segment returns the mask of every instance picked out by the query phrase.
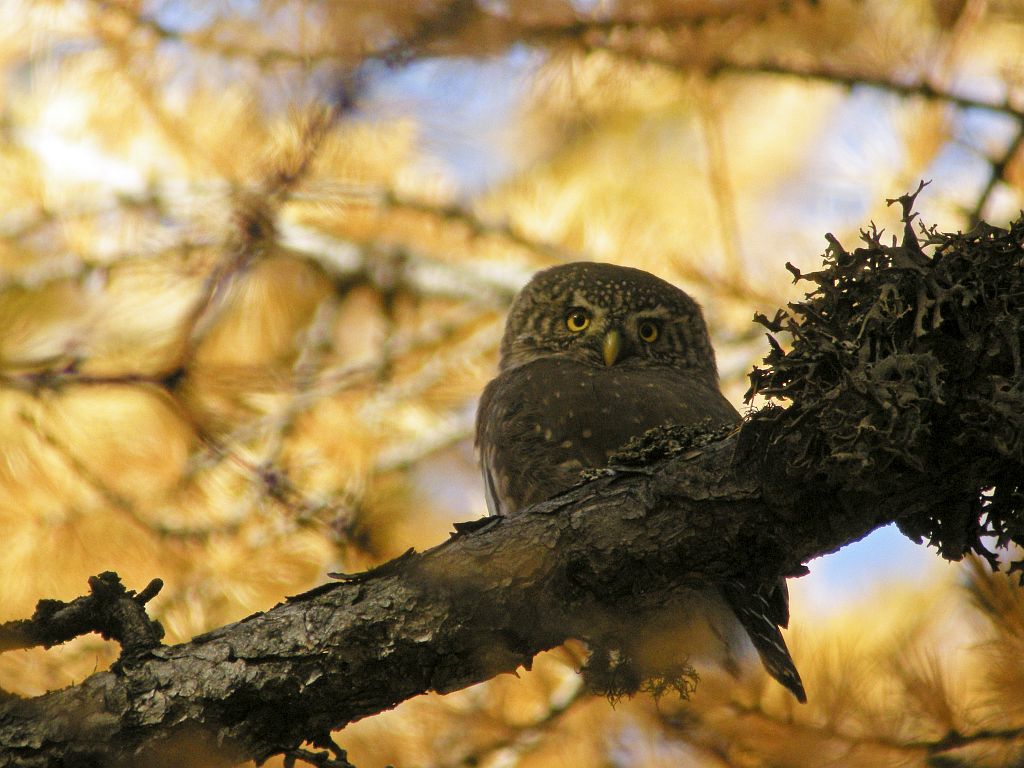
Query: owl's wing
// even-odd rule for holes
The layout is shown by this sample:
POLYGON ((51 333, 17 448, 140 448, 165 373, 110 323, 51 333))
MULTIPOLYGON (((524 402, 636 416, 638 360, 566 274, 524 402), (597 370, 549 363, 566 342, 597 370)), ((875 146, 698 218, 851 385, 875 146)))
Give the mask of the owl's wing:
POLYGON ((492 433, 493 425, 492 401, 496 384, 494 380, 486 387, 480 398, 476 419, 476 429, 475 442, 480 452, 480 462, 484 483, 485 497, 489 515, 494 516, 499 516, 503 514, 496 486, 495 473, 496 472, 494 442, 492 433))
POLYGON ((489 462, 486 456, 482 456, 481 459, 482 472, 484 481, 485 497, 489 515, 494 516, 501 516, 502 512, 500 508, 499 499, 496 493, 495 486, 489 462))

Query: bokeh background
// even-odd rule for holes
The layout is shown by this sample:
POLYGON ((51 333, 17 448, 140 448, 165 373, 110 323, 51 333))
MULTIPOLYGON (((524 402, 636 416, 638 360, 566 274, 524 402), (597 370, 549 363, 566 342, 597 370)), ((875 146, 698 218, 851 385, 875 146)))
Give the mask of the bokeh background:
MULTIPOLYGON (((768 350, 754 312, 769 314, 803 292, 784 265, 815 269, 828 231, 850 247, 870 222, 899 235, 898 214, 885 201, 932 181, 917 201, 922 221, 948 231, 1014 219, 1024 202, 1024 2, 1000 0, 717 0, 333 0, 0 0, 0 620, 28 617, 40 597, 69 599, 85 592, 87 577, 110 568, 137 590, 157 576, 167 585, 151 606, 173 643, 244 616, 322 582, 328 570, 353 571, 444 540, 453 523, 485 513, 471 437, 476 397, 493 372, 504 313, 516 289, 537 269, 576 258, 609 261, 649 269, 690 291, 706 307, 727 395, 741 408, 747 374, 768 350)), ((952 565, 888 529, 811 564, 811 575, 792 583, 794 619, 788 637, 811 698, 802 708, 753 668, 738 680, 707 669, 691 702, 637 698, 612 704, 585 694, 575 671, 586 651, 573 643, 539 658, 534 670, 445 697, 424 696, 337 734, 357 766, 618 766, 1019 765, 1024 749, 1024 606, 1015 582, 972 563, 952 565)), ((27 695, 76 682, 114 660, 118 647, 88 636, 58 648, 0 655, 0 687, 27 695)))

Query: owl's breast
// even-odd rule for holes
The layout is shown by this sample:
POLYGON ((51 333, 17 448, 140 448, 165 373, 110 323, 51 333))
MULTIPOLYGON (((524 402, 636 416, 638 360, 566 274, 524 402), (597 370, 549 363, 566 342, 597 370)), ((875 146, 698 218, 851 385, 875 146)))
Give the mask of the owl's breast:
POLYGON ((547 358, 504 372, 487 387, 478 415, 477 434, 485 476, 489 472, 499 506, 504 514, 551 497, 575 485, 583 468, 604 466, 610 456, 632 438, 663 424, 690 425, 709 419, 716 425, 736 423, 739 414, 713 385, 688 372, 665 367, 593 366, 567 359, 547 358))

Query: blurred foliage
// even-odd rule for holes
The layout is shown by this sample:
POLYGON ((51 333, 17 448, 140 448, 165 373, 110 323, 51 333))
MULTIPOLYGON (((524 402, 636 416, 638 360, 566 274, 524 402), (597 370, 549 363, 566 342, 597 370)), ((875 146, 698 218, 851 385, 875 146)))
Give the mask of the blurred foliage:
MULTIPOLYGON (((902 231, 883 199, 933 179, 918 203, 923 218, 946 231, 1011 220, 1024 199, 1024 7, 1013 0, 755 0, 748 2, 569 0, 218 0, 0 0, 0 620, 30 616, 36 599, 80 595, 88 576, 113 568, 135 589, 159 575, 168 584, 152 607, 174 643, 319 583, 327 570, 352 571, 442 539, 451 522, 484 513, 469 435, 476 396, 492 372, 505 306, 532 270, 579 257, 647 268, 693 292, 707 308, 727 392, 738 404, 744 373, 765 351, 752 317, 797 298, 782 264, 814 269, 824 230, 848 242, 867 221, 902 231)), ((544 655, 523 679, 501 679, 449 697, 426 697, 347 729, 340 737, 356 765, 821 765, 1008 765, 1019 759, 1022 731, 1021 598, 997 575, 969 570, 974 614, 942 583, 927 598, 888 591, 884 601, 816 625, 796 608, 791 638, 812 702, 799 710, 752 672, 738 683, 707 670, 689 704, 638 697, 613 708, 579 694, 578 647, 544 655)), ((84 637, 59 649, 0 655, 0 685, 28 695, 73 682, 110 663, 117 649, 84 637)))

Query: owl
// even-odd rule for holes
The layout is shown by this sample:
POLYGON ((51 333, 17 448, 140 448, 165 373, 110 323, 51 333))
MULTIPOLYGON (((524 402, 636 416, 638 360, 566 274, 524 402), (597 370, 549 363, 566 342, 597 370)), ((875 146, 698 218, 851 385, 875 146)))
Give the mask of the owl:
MULTIPOLYGON (((609 458, 632 438, 661 425, 735 425, 741 417, 719 390, 715 358, 700 306, 683 291, 646 271, 607 264, 579 262, 559 266, 537 273, 516 298, 510 310, 500 348, 499 374, 484 390, 477 413, 476 435, 490 514, 509 516, 569 489, 579 481, 581 469, 605 466, 609 458)), ((767 586, 732 581, 695 591, 687 607, 687 657, 708 658, 731 668, 749 639, 769 673, 804 703, 806 695, 779 628, 788 625, 788 590, 784 579, 767 586)))

